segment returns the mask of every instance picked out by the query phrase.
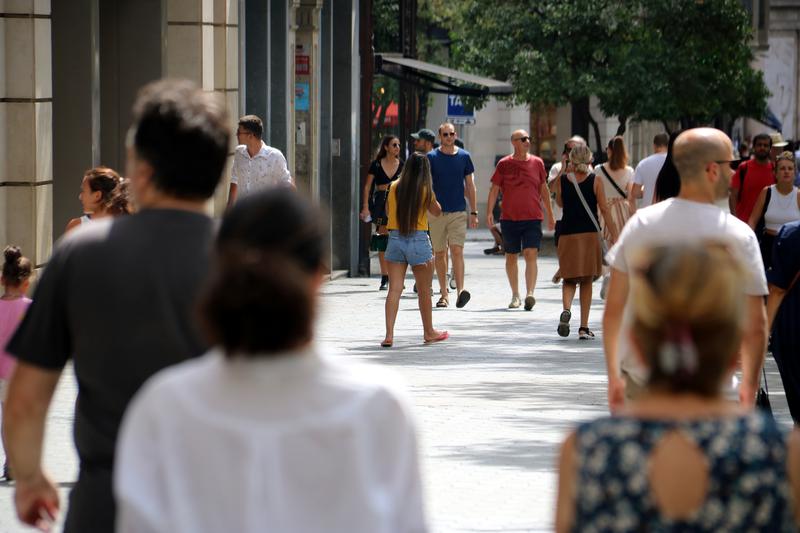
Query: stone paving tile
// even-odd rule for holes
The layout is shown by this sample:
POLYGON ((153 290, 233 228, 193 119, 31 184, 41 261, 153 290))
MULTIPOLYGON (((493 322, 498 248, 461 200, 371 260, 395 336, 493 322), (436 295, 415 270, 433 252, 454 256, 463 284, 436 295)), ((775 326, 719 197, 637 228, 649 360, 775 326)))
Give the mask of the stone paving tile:
MULTIPOLYGON (((482 255, 481 250, 489 246, 487 231, 471 231, 465 250, 467 265, 466 284, 473 298, 465 308, 434 309, 434 325, 449 330, 453 337, 437 345, 423 345, 418 309, 409 274, 400 308, 393 349, 382 349, 384 292, 377 291, 378 278, 341 278, 323 287, 317 338, 342 356, 389 366, 406 379, 418 424, 429 518, 434 532, 531 532, 552 530, 558 446, 568 431, 578 422, 606 414, 605 375, 601 341, 602 303, 596 293, 589 324, 598 335, 596 341, 577 341, 577 311, 571 338, 563 339, 554 333, 561 307, 560 289, 549 281, 557 265, 553 257, 541 257, 534 310, 530 312, 505 308, 510 300, 502 257, 482 255)), ((45 465, 61 487, 62 509, 66 509, 66 495, 78 472, 71 432, 76 388, 73 373, 69 367, 61 380, 47 423, 45 465)), ((13 485, 0 484, 0 533, 32 531, 18 524, 13 509, 13 485)), ((773 407, 779 420, 789 429, 788 412, 774 361, 767 364, 773 407)))

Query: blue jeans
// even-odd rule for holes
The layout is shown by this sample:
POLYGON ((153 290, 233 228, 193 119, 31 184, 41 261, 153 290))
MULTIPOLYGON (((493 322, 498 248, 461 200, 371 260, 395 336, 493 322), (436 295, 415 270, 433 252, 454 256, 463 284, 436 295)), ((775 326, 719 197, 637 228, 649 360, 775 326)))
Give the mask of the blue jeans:
POLYGON ((415 231, 407 235, 402 235, 396 230, 390 230, 388 245, 385 254, 385 259, 392 262, 403 263, 413 266, 424 264, 430 261, 433 256, 432 248, 429 236, 426 231, 415 231))

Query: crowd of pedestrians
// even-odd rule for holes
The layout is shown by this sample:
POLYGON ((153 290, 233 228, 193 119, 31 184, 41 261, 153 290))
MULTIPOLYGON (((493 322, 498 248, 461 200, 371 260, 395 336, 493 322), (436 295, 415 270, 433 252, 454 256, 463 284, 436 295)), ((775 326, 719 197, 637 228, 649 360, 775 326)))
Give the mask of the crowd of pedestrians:
MULTIPOLYGON (((81 465, 64 526, 66 532, 269 531, 296 532, 427 532, 415 426, 405 393, 390 372, 344 362, 315 344, 315 318, 325 271, 326 233, 318 209, 297 194, 283 154, 264 143, 262 120, 252 114, 239 118, 227 209, 218 227, 204 209, 220 183, 230 143, 229 117, 221 100, 187 82, 161 81, 146 85, 137 98, 127 142, 125 179, 108 167, 90 168, 81 181, 82 216, 71 220, 39 280, 32 301, 26 296, 34 267, 14 245, 5 248, 0 306, 0 394, 6 479, 15 479, 15 504, 21 521, 46 530, 60 510, 59 492, 42 465, 45 419, 64 366, 73 360, 78 386, 73 433, 81 465)), ((800 336, 800 191, 795 187, 796 163, 792 152, 776 151, 770 135, 755 136, 752 159, 740 162, 727 135, 705 126, 653 139, 654 154, 631 168, 623 137, 612 137, 600 162, 580 136, 568 139, 560 161, 549 170, 530 150, 531 138, 525 129, 511 132, 511 153, 499 161, 490 180, 485 223, 498 229, 511 295, 509 308, 533 311, 543 226, 555 231, 563 304, 554 332, 568 337, 576 292, 580 302, 579 340, 594 339, 589 320, 594 282, 608 273, 603 332, 610 416, 582 424, 564 442, 559 467, 556 530, 793 531, 800 515, 800 437, 784 435, 773 419, 753 409, 768 342, 779 368, 793 419, 800 422, 800 336), (519 292, 519 255, 525 262, 525 294, 519 292), (739 367, 743 379, 734 393, 732 376, 739 367), (718 207, 727 197, 730 214, 718 207)), ((413 135, 416 151, 401 162, 399 138, 386 135, 367 174, 359 217, 377 226, 372 248, 381 253, 381 289, 386 289, 384 348, 391 348, 406 272, 412 267, 425 344, 447 340, 451 333, 434 328, 432 309, 449 306, 448 262, 452 264, 457 309, 469 303, 463 251, 467 229, 478 224, 474 163, 448 122, 434 132, 425 128, 413 135), (439 302, 432 301, 434 272, 439 284, 439 302)))

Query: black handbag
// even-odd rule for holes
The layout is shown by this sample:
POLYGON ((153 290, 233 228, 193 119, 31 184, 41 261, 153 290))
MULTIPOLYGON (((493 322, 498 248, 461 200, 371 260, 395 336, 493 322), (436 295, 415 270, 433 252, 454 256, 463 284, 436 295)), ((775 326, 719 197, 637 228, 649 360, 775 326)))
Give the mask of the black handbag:
POLYGON ((773 419, 773 414, 770 401, 765 369, 762 366, 763 386, 759 386, 758 392, 757 392, 755 404, 758 409, 762 410, 763 414, 768 415, 773 419))

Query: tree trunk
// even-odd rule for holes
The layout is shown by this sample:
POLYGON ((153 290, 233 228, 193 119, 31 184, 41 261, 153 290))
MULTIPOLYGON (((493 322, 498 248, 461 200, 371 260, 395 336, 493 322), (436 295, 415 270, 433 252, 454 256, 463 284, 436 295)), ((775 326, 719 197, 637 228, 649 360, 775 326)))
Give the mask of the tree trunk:
POLYGON ((603 147, 600 134, 599 126, 597 122, 593 117, 590 110, 586 109, 586 116, 588 121, 592 127, 594 133, 597 149, 595 153, 599 160, 595 163, 601 163, 605 161, 604 155, 605 151, 602 149, 603 147))
POLYGON ((666 133, 670 136, 672 135, 672 131, 667 121, 666 120, 662 120, 662 124, 664 127, 666 133))
POLYGON ((625 116, 620 116, 618 117, 619 125, 616 134, 618 136, 620 136, 624 134, 627 128, 627 117, 625 116))

